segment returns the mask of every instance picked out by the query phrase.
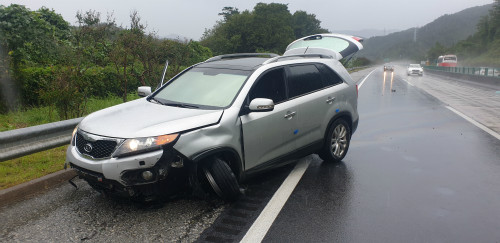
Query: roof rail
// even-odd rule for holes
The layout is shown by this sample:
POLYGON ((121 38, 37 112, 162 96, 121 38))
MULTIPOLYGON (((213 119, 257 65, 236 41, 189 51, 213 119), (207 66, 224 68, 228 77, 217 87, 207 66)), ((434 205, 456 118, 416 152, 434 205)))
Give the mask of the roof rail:
POLYGON ((271 58, 278 57, 278 55, 273 53, 238 53, 234 54, 229 54, 221 55, 210 58, 205 61, 205 63, 208 62, 218 61, 224 59, 246 58, 249 57, 260 57, 264 56, 271 57, 271 58))
POLYGON ((277 62, 281 59, 285 59, 292 58, 296 59, 297 58, 307 58, 311 57, 332 59, 335 58, 329 55, 319 54, 310 53, 312 54, 299 54, 282 56, 278 56, 268 60, 263 63, 263 65, 275 62, 277 62))

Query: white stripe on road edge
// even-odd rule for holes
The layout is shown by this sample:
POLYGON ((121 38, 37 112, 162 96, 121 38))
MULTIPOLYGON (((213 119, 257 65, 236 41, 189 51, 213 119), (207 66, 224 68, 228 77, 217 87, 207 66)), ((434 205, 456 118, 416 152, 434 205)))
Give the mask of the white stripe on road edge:
POLYGON ((479 128, 488 133, 496 138, 500 140, 500 135, 494 131, 476 121, 462 113, 449 106, 447 106, 445 107, 463 118, 479 128))
POLYGON ((263 210, 259 216, 252 225, 243 238, 240 242, 246 243, 250 243, 261 242, 291 194, 307 169, 312 159, 311 156, 307 156, 299 161, 295 167, 276 192, 263 210))
MULTIPOLYGON (((298 183, 307 169, 311 161, 311 156, 307 156, 299 161, 292 171, 284 181, 280 187, 275 193, 271 199, 240 242, 243 243, 248 243, 261 242, 265 236, 281 210, 298 183)), ((376 69, 368 74, 358 86, 359 90, 366 80, 376 69)))
POLYGON ((358 86, 358 89, 361 88, 361 87, 367 79, 376 69, 373 70, 362 80, 358 86))
POLYGON ((415 86, 408 81, 409 80, 403 79, 403 81, 408 82, 406 83, 412 86, 415 86))

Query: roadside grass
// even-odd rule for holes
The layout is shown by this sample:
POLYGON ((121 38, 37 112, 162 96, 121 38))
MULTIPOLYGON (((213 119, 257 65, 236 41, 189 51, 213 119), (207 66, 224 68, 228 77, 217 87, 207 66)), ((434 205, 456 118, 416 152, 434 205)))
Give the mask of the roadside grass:
MULTIPOLYGON (((65 158, 66 149, 68 145, 59 147, 19 158, 6 161, 0 162, 0 190, 8 188, 46 175, 63 169, 65 158)), ((59 121, 59 116, 52 110, 48 107, 41 107, 28 109, 24 111, 11 112, 5 115, 0 115, 0 132, 10 130, 42 124, 59 121)), ((122 98, 115 96, 110 96, 104 99, 89 98, 87 105, 87 114, 99 110, 115 105, 123 103, 122 98)), ((129 94, 127 100, 130 101, 139 98, 138 94, 129 94)))
MULTIPOLYGON (((5 114, 0 114, 0 132, 21 128, 55 122, 60 121, 59 115, 55 109, 48 106, 40 107, 30 108, 5 114)), ((123 103, 122 98, 117 96, 111 95, 105 98, 89 98, 86 105, 86 111, 83 115, 87 115, 93 112, 115 105, 123 103)), ((127 96, 127 100, 130 101, 139 98, 138 94, 134 93, 127 96)))
POLYGON ((63 169, 66 149, 68 145, 63 146, 48 150, 11 160, 0 162, 0 190, 8 188, 46 175, 63 169))

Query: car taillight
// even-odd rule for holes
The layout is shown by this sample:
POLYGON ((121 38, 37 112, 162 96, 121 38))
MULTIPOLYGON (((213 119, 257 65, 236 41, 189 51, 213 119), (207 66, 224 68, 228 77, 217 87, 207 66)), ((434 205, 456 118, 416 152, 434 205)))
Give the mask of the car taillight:
POLYGON ((352 38, 359 42, 363 42, 363 38, 353 36, 352 38))

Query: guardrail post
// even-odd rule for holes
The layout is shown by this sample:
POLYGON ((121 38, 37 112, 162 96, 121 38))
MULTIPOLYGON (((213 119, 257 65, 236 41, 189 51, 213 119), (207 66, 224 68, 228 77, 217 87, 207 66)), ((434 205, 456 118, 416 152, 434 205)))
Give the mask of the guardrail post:
POLYGON ((488 68, 485 68, 485 76, 488 76, 488 68))

